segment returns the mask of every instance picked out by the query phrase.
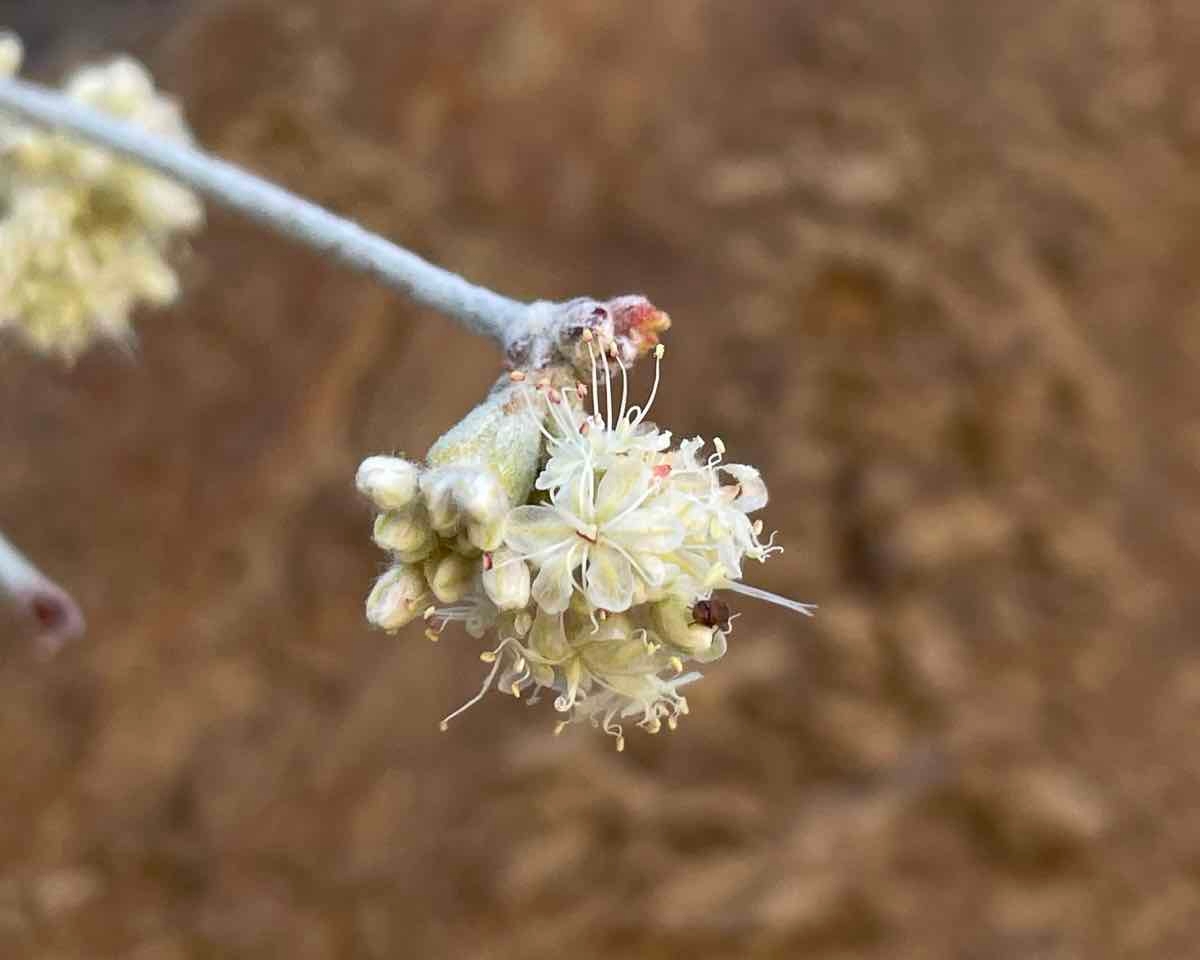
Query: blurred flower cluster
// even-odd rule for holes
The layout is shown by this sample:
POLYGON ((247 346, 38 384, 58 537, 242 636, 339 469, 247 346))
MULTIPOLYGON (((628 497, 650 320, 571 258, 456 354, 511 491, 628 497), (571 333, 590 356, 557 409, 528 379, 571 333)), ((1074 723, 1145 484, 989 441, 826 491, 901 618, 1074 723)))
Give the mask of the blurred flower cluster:
MULTIPOLYGON (((196 194, 140 165, 124 161, 108 151, 56 133, 39 130, 6 120, 0 125, 0 330, 12 329, 37 349, 73 359, 96 338, 128 338, 131 311, 141 303, 161 307, 176 299, 180 283, 168 259, 172 238, 197 230, 204 218, 196 194)), ((120 57, 106 64, 82 68, 69 78, 63 92, 70 99, 169 140, 189 142, 191 137, 176 103, 157 92, 150 76, 138 62, 120 57)), ((21 62, 21 45, 13 35, 0 35, 0 76, 13 76, 21 62)))
POLYGON ((367 458, 358 472, 358 486, 381 511, 375 522, 375 543, 390 552, 394 563, 377 581, 366 602, 369 621, 391 631, 421 617, 432 640, 451 622, 462 622, 474 638, 493 637, 480 658, 491 667, 477 696, 445 719, 449 720, 493 689, 535 702, 548 691, 563 722, 588 720, 624 746, 623 723, 630 720, 654 734, 689 711, 681 688, 700 677, 686 665, 708 663, 724 655, 731 617, 725 604, 711 596, 715 588, 770 598, 805 614, 809 608, 740 584, 745 559, 764 561, 780 548, 762 539, 762 525, 749 517, 768 502, 766 488, 756 468, 724 462, 720 439, 706 457, 699 437, 673 447, 671 435, 646 419, 658 388, 663 347, 651 344, 656 364, 654 386, 645 406, 629 406, 625 364, 614 343, 586 328, 578 338, 588 357, 585 371, 567 363, 530 374, 518 371, 501 380, 487 400, 432 447, 425 465, 383 455, 367 458))

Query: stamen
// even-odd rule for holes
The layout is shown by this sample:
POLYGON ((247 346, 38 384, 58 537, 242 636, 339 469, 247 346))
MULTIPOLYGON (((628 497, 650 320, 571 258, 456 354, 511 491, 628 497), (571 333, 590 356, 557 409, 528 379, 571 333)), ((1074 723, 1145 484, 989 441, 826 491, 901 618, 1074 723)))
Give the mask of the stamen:
MULTIPOLYGON (((639 411, 636 419, 632 422, 631 426, 637 427, 645 418, 649 412, 655 400, 661 377, 661 360, 665 352, 665 347, 660 343, 654 350, 655 362, 655 376, 647 402, 639 411)), ((630 414, 632 419, 632 410, 630 414)))
POLYGON ((509 378, 511 382, 517 383, 524 382, 527 378, 526 372, 519 370, 514 370, 509 373, 509 378))
POLYGON ((780 606, 809 617, 814 616, 813 611, 817 609, 817 605, 799 602, 768 591, 739 582, 730 581, 721 585, 722 589, 726 589, 780 606))
POLYGON ((606 426, 609 430, 613 429, 613 419, 612 415, 613 411, 611 381, 611 371, 608 363, 607 350, 603 343, 600 355, 604 370, 605 380, 606 406, 607 417, 606 420, 606 426))
POLYGON ((622 385, 620 411, 618 416, 617 423, 624 421, 626 413, 626 407, 628 395, 628 388, 627 371, 625 366, 618 355, 616 360, 620 369, 622 377, 622 385))
POLYGON ((449 721, 460 715, 485 697, 492 684, 495 680, 503 661, 499 655, 512 640, 505 640, 492 652, 495 657, 494 663, 477 694, 442 720, 438 726, 444 733, 448 728, 449 721))

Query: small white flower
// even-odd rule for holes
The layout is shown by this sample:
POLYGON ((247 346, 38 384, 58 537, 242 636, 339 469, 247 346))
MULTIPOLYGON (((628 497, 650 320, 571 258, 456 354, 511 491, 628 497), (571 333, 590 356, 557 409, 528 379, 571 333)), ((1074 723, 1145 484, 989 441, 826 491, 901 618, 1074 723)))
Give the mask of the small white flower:
POLYGON ((663 558, 682 542, 684 531, 678 520, 665 507, 646 503, 658 489, 650 468, 638 462, 624 462, 611 467, 593 487, 591 475, 560 489, 551 504, 520 506, 507 518, 506 544, 540 570, 532 588, 534 601, 548 613, 560 613, 568 607, 573 589, 578 587, 596 609, 616 612, 628 609, 634 600, 635 578, 651 588, 661 584, 666 573, 663 558), (582 582, 576 581, 576 569, 582 570, 582 582))
POLYGON ((661 345, 655 349, 656 381, 645 407, 629 406, 621 353, 583 338, 591 364, 591 385, 577 383, 570 368, 551 370, 534 385, 525 374, 514 374, 502 404, 494 395, 439 441, 419 482, 421 503, 438 547, 425 572, 442 604, 426 610, 427 633, 435 639, 450 622, 463 622, 472 636, 494 635, 499 642, 480 657, 491 666, 478 694, 444 720, 442 727, 493 689, 535 702, 547 691, 565 723, 588 721, 624 744, 623 723, 629 719, 651 733, 674 726, 689 707, 680 689, 701 676, 686 664, 713 662, 725 654, 733 613, 711 594, 714 589, 742 592, 811 615, 811 607, 739 583, 745 559, 764 560, 779 550, 749 515, 767 504, 767 490, 757 469, 724 462, 725 445, 716 438, 712 455, 702 457, 704 442, 696 437, 671 450, 671 435, 646 420, 660 381, 661 345), (516 506, 488 464, 505 460, 490 447, 506 430, 510 436, 540 437, 545 447, 544 465, 529 482, 516 506), (449 591, 439 588, 444 557, 459 556, 449 591), (621 373, 619 396, 612 389, 613 364, 621 373), (515 412, 525 419, 524 430, 513 422, 515 412))
MULTIPOLYGON (((131 312, 140 304, 164 306, 178 296, 179 280, 167 258, 174 236, 196 230, 204 217, 198 197, 191 191, 142 166, 73 138, 0 120, 0 157, 4 214, 0 222, 0 329, 11 329, 36 348, 72 359, 97 338, 129 338, 131 312)), ((67 84, 66 96, 166 138, 188 142, 190 135, 175 104, 157 92, 144 68, 129 59, 119 59, 109 64, 81 69, 67 84)), ((0 38, 0 72, 14 63, 15 39, 0 38)))

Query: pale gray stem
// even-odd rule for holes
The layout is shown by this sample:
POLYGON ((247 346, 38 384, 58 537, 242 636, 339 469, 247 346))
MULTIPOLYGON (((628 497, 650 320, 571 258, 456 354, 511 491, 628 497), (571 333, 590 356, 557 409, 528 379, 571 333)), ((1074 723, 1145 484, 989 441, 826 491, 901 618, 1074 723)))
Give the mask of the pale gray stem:
POLYGON ((10 542, 0 533, 0 598, 8 601, 23 619, 36 633, 43 651, 53 653, 67 641, 82 634, 85 627, 84 619, 77 604, 66 591, 42 573, 10 542))
POLYGON ((348 266, 370 274, 420 303, 464 323, 469 329, 504 344, 510 338, 509 328, 523 319, 526 305, 478 286, 361 227, 248 172, 193 147, 160 138, 81 105, 53 91, 19 80, 0 80, 0 109, 34 124, 65 131, 127 157, 184 184, 223 205, 321 252, 335 257, 348 266))

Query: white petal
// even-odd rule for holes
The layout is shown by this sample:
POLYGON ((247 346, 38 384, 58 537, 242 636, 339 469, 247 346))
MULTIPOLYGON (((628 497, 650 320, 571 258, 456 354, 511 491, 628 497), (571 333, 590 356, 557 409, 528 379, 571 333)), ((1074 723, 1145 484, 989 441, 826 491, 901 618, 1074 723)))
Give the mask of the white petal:
POLYGON ((629 609, 632 601, 634 582, 633 570, 629 560, 616 550, 601 543, 589 549, 585 582, 587 598, 597 608, 613 612, 629 609))
POLYGON ((540 609, 549 614, 558 614, 566 610, 569 605, 574 585, 572 579, 572 574, 578 551, 573 545, 565 549, 555 551, 542 560, 541 569, 532 586, 532 594, 534 601, 540 609))
POLYGON ((603 537, 614 540, 628 549, 639 552, 660 554, 672 551, 682 543, 684 535, 684 527, 681 521, 667 509, 652 507, 639 507, 616 523, 603 526, 601 532, 603 537))
POLYGON ((530 647, 540 656, 549 661, 562 661, 570 651, 565 632, 562 614, 549 614, 543 611, 539 611, 534 621, 530 636, 530 647))
POLYGON ((575 530, 554 507, 528 505, 516 508, 509 514, 505 527, 505 541, 513 550, 537 563, 545 563, 544 557, 557 544, 575 537, 575 530))
POLYGON ((650 472, 643 464, 633 461, 627 461, 616 465, 607 471, 598 486, 596 494, 595 515, 598 522, 614 519, 635 503, 648 489, 650 482, 650 472))
POLYGON ((768 500, 767 489, 759 471, 753 467, 741 464, 728 464, 720 468, 731 476, 739 484, 740 491, 734 502, 735 506, 746 514, 756 511, 767 505, 768 500))

